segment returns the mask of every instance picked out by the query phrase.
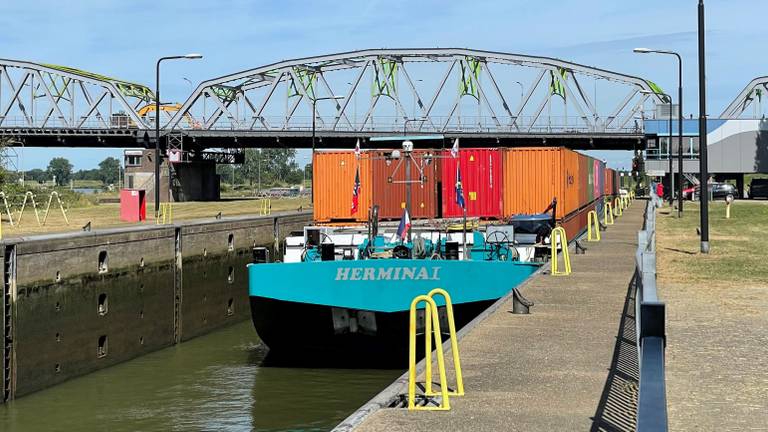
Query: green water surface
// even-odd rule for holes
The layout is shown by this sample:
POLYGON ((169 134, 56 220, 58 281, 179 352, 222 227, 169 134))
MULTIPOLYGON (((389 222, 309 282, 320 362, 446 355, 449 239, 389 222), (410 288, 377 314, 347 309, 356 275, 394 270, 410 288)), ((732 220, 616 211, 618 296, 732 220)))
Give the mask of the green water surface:
POLYGON ((115 431, 324 431, 329 430, 395 379, 402 371, 390 370, 266 367, 260 365, 267 352, 259 340, 250 322, 245 322, 193 340, 59 385, 18 399, 0 408, 0 431, 115 431))

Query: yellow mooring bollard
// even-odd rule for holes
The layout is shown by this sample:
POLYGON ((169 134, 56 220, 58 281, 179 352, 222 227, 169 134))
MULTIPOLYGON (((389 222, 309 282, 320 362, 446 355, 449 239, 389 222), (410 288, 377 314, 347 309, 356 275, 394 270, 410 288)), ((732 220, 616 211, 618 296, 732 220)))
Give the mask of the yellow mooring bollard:
MULTIPOLYGON (((428 296, 434 300, 434 295, 441 295, 444 299, 449 330, 449 336, 451 344, 451 348, 456 376, 456 390, 447 392, 451 396, 463 396, 464 392, 463 379, 461 369, 460 358, 456 333, 454 317, 451 298, 447 291, 441 288, 436 288, 428 293, 428 296)), ((425 395, 430 396, 435 396, 439 394, 432 392, 432 374, 431 341, 429 337, 425 337, 425 343, 426 347, 425 352, 425 362, 426 366, 425 375, 425 395)), ((429 335, 431 328, 431 313, 428 308, 425 312, 425 335, 429 335)), ((442 350, 440 345, 435 348, 442 350)))
POLYGON ((600 229, 598 217, 597 213, 594 209, 588 212, 588 242, 599 242, 601 239, 600 229))
POLYGON ((440 325, 437 307, 433 299, 428 295, 421 295, 414 298, 410 307, 409 338, 409 375, 408 398, 408 410, 443 411, 450 410, 450 405, 445 366, 444 355, 442 349, 442 339, 440 329, 440 325), (434 335, 435 346, 440 348, 437 350, 438 366, 442 400, 442 404, 438 405, 429 405, 429 401, 423 406, 417 406, 415 400, 416 396, 415 392, 416 384, 416 313, 418 304, 422 302, 426 302, 425 319, 425 323, 429 323, 429 327, 425 324, 424 340, 429 340, 434 335))
POLYGON ((604 223, 606 226, 614 224, 614 220, 613 209, 612 205, 610 201, 604 203, 604 223))
POLYGON ((563 227, 559 226, 552 230, 550 235, 551 245, 551 275, 556 276, 563 276, 571 274, 571 266, 569 256, 567 235, 563 227), (558 256, 557 252, 558 242, 561 246, 565 270, 560 272, 558 269, 558 256))

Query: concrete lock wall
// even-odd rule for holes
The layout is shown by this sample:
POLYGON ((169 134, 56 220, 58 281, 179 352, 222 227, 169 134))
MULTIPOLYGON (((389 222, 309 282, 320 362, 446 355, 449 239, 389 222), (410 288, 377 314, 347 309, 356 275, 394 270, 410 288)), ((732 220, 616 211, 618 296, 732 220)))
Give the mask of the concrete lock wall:
POLYGON ((251 249, 255 246, 276 247, 290 231, 301 230, 311 219, 310 212, 289 215, 235 218, 203 223, 190 223, 9 239, 2 246, 4 268, 3 299, 3 328, 6 336, 3 348, 2 401, 24 395, 75 377, 158 350, 249 318, 249 309, 246 265, 251 259, 251 249))

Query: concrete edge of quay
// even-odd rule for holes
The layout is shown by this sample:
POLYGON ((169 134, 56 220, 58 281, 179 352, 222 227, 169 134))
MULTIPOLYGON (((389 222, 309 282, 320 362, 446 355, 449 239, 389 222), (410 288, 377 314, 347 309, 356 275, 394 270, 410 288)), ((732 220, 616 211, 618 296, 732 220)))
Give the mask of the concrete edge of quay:
MULTIPOLYGON (((392 383, 351 414, 335 427, 331 432, 350 432, 354 430, 373 414, 388 405, 399 395, 404 393, 407 389, 410 372, 406 371, 392 383)), ((514 291, 524 288, 532 282, 534 278, 541 275, 550 270, 551 266, 551 260, 542 266, 521 284, 499 299, 457 332, 457 337, 459 341, 512 298, 514 291)), ((575 250, 575 242, 583 239, 587 233, 585 228, 577 237, 570 241, 569 250, 575 250)), ((423 373, 426 366, 424 358, 416 364, 416 375, 423 373)), ((446 352, 450 350, 450 339, 446 339, 443 343, 443 350, 446 352)))
POLYGON ((311 212, 281 212, 270 215, 182 221, 172 224, 139 226, 4 239, 0 244, 0 255, 3 259, 3 281, 0 299, 3 313, 0 319, 4 342, 0 348, 0 403, 50 387, 54 385, 197 337, 217 329, 249 319, 247 263, 251 261, 251 247, 264 246, 277 252, 285 236, 311 222, 311 212))

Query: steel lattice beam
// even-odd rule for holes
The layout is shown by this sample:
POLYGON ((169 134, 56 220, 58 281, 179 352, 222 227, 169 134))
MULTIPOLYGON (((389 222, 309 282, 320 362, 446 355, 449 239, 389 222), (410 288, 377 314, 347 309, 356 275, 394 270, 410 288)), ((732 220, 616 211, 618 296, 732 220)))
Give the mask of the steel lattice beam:
MULTIPOLYGON (((287 60, 208 80, 200 84, 165 128, 170 129, 190 129, 182 120, 183 116, 204 119, 196 129, 241 131, 246 132, 308 130, 312 99, 343 95, 339 101, 317 103, 317 130, 334 132, 402 130, 409 113, 424 119, 408 125, 410 129, 426 132, 466 131, 472 128, 489 132, 540 131, 546 126, 546 131, 617 132, 633 118, 642 118, 642 108, 629 102, 648 100, 641 92, 654 92, 650 83, 642 78, 552 58, 467 49, 374 49, 287 60), (601 116, 593 102, 579 84, 585 77, 607 81, 625 88, 629 95, 625 100, 616 99, 614 106, 600 105, 606 112, 601 116), (518 99, 509 93, 509 80, 502 72, 508 67, 533 69, 535 78, 527 80, 528 89, 514 111, 507 102, 518 99), (553 99, 549 93, 554 75, 564 76, 562 96, 565 114, 561 124, 552 126, 553 99), (434 89, 430 95, 415 85, 411 69, 426 64, 437 65, 444 64, 448 71, 430 74, 426 87, 434 89), (451 84, 459 74, 473 90, 469 96, 476 100, 477 115, 460 113, 466 93, 460 94, 451 84), (210 99, 219 97, 211 89, 224 86, 235 89, 235 106, 243 106, 238 119, 226 108, 228 101, 210 99), (343 70, 348 74, 343 88, 331 78, 343 70), (567 117, 568 106, 577 112, 571 125, 567 117), (466 74, 470 61, 479 66, 475 72, 466 74), (357 100, 362 100, 363 116, 358 117, 357 100), (372 93, 367 95, 365 81, 372 82, 372 93), (390 110, 387 117, 376 112, 383 109, 390 110), (206 112, 206 105, 215 109, 212 113, 206 112), (253 105, 253 100, 261 100, 260 106, 253 105), (271 121, 268 106, 274 110, 271 121)), ((651 98, 661 101, 659 96, 652 94, 651 98)))
POLYGON ((753 79, 737 96, 727 107, 719 117, 723 119, 732 119, 739 118, 746 110, 749 106, 753 105, 756 98, 759 102, 763 96, 768 96, 768 76, 764 76, 753 79))
POLYGON ((147 105, 155 99, 153 93, 145 86, 67 67, 4 59, 0 59, 0 129, 17 127, 32 128, 84 129, 106 129, 121 128, 147 129, 152 126, 137 111, 142 104, 147 105))

